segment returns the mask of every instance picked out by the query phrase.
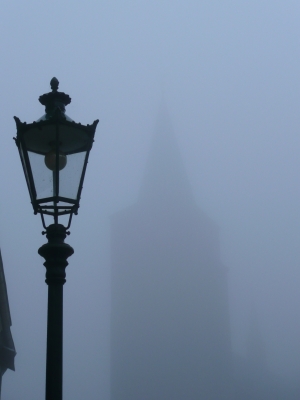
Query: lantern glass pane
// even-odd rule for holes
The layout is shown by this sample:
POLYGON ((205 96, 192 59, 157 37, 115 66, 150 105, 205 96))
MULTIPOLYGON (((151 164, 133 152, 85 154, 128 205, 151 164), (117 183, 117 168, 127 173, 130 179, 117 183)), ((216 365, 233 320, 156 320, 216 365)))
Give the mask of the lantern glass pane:
POLYGON ((28 154, 31 166, 32 173, 36 190, 37 200, 44 198, 53 197, 53 172, 46 167, 44 160, 44 155, 37 154, 29 151, 28 150, 28 154))
POLYGON ((19 147, 19 151, 23 168, 26 180, 26 181, 29 191, 31 199, 33 200, 35 197, 33 193, 33 190, 30 183, 30 179, 28 173, 28 167, 26 163, 25 157, 24 156, 23 147, 21 144, 19 147))
POLYGON ((67 157, 67 162, 65 167, 60 171, 59 176, 59 196, 75 200, 77 199, 78 192, 81 178, 83 171, 86 156, 87 152, 85 151, 80 153, 70 154, 67 157))

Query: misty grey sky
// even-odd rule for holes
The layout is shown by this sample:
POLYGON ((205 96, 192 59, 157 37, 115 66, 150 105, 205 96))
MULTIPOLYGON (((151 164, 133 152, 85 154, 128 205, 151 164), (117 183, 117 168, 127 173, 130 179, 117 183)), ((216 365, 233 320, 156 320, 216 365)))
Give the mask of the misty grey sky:
POLYGON ((14 2, 3 0, 0 5, 1 93, 0 97, 2 144, 0 148, 0 242, 7 282, 13 324, 12 331, 17 350, 16 373, 6 372, 3 383, 3 399, 10 400, 19 398, 40 399, 44 395, 47 287, 44 282, 44 267, 36 249, 45 242, 39 217, 33 215, 16 147, 12 139, 15 134, 14 115, 30 123, 45 113, 37 98, 50 90, 49 82, 54 75, 60 80, 60 89, 72 97, 66 113, 77 122, 88 123, 100 119, 86 177, 79 214, 74 218, 68 242, 76 249, 68 268, 65 289, 65 324, 64 387, 66 399, 109 399, 109 215, 136 201, 157 113, 164 96, 197 203, 220 226, 222 258, 229 269, 230 300, 233 346, 235 352, 244 353, 251 304, 256 303, 267 343, 269 366, 275 371, 291 377, 300 376, 299 320, 300 252, 300 196, 299 41, 300 3, 294 0, 218 1, 214 0, 88 1, 14 2))

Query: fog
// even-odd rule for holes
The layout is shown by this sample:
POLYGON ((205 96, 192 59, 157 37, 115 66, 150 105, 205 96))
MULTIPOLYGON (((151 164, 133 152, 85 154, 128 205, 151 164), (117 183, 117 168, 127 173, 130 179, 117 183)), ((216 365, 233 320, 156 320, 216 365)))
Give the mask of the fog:
POLYGON ((61 2, 12 2, 2 0, 0 13, 1 85, 0 208, 0 244, 6 278, 12 321, 12 332, 17 352, 15 372, 7 371, 3 378, 2 399, 43 399, 45 379, 47 287, 44 282, 45 268, 37 250, 45 241, 39 216, 34 217, 14 138, 16 131, 13 115, 29 123, 44 115, 44 109, 37 100, 40 95, 50 91, 50 79, 55 75, 60 82, 59 90, 70 94, 72 101, 66 112, 73 120, 86 124, 100 118, 87 170, 78 216, 74 217, 67 242, 76 250, 67 267, 67 282, 64 287, 64 399, 117 400, 110 397, 111 259, 112 220, 138 202, 160 110, 165 104, 172 127, 173 139, 189 183, 192 197, 199 210, 217 227, 220 248, 219 259, 227 270, 230 335, 232 358, 248 361, 253 329, 263 344, 265 369, 270 376, 290 389, 298 379, 300 371, 299 266, 300 221, 299 94, 299 26, 300 4, 295 1, 254 0, 250 2, 230 1, 160 0, 61 2))

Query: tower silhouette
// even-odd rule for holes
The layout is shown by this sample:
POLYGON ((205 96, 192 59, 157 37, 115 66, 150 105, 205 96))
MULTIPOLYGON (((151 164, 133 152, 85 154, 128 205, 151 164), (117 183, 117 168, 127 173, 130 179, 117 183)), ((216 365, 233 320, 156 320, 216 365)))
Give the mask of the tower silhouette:
POLYGON ((165 107, 160 112, 138 200, 136 204, 114 215, 111 220, 111 266, 112 298, 111 331, 111 400, 231 400, 232 371, 226 269, 220 261, 218 227, 196 205, 165 107))

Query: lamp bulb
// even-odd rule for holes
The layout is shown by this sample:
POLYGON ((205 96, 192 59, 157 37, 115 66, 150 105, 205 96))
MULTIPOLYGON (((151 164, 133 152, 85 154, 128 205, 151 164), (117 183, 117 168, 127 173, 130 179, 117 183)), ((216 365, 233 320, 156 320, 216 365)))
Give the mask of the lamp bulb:
MULTIPOLYGON (((50 150, 45 156, 44 160, 46 167, 52 171, 54 171, 56 168, 56 151, 54 150, 50 150)), ((60 152, 57 154, 59 155, 58 168, 60 170, 61 170, 66 167, 67 161, 67 157, 64 153, 60 152)))

